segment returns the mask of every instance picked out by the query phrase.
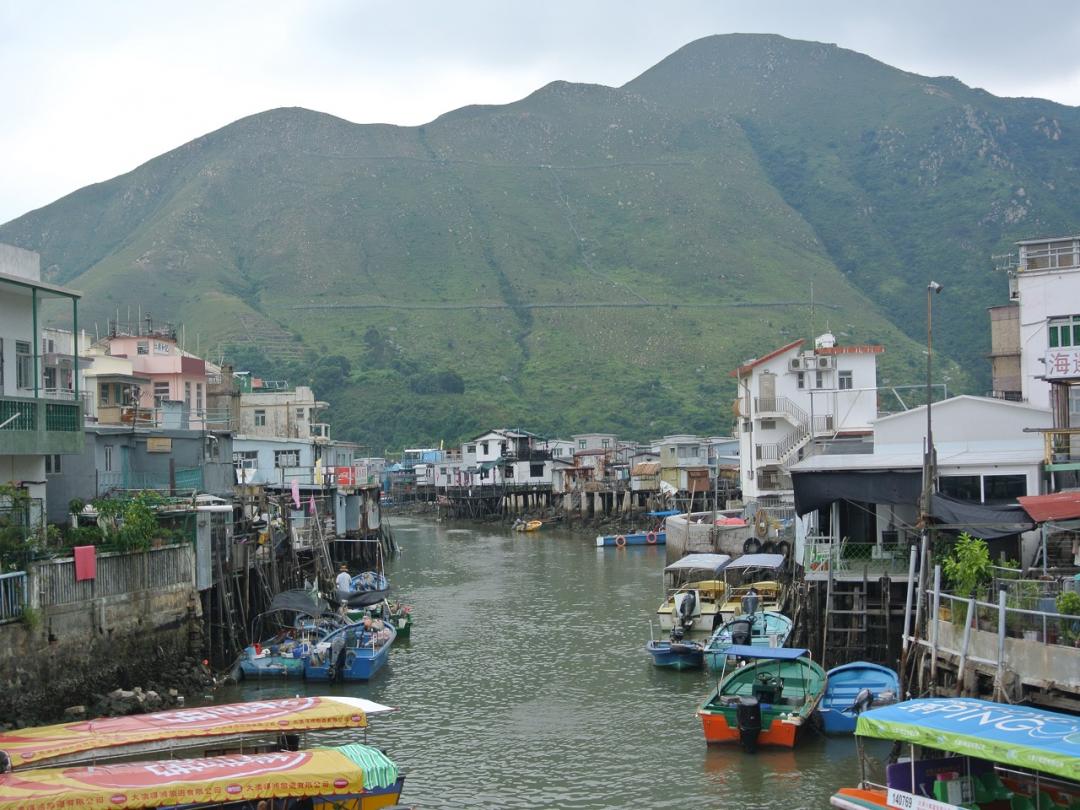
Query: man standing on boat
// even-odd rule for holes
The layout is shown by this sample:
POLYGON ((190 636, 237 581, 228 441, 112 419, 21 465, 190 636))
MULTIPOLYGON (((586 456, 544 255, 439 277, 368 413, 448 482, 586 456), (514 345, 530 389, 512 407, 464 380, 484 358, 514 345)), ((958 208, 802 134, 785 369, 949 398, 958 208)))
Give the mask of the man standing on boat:
POLYGON ((339 573, 334 581, 340 598, 340 596, 350 593, 352 589, 351 582, 351 577, 346 564, 341 564, 339 568, 339 573))

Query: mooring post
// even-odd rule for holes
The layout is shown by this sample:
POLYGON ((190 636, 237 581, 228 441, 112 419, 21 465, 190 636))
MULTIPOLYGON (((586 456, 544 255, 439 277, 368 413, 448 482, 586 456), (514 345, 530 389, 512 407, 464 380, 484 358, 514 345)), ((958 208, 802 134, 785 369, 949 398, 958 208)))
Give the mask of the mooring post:
POLYGON ((938 634, 939 630, 938 621, 940 609, 940 603, 941 565, 935 565, 934 571, 932 608, 928 619, 931 631, 931 668, 930 672, 931 682, 931 695, 936 694, 936 682, 938 651, 938 634))
POLYGON ((968 599, 964 631, 958 665, 957 680, 957 687, 958 695, 963 694, 963 683, 965 672, 966 661, 969 648, 971 628, 974 620, 976 607, 976 601, 973 596, 968 599))

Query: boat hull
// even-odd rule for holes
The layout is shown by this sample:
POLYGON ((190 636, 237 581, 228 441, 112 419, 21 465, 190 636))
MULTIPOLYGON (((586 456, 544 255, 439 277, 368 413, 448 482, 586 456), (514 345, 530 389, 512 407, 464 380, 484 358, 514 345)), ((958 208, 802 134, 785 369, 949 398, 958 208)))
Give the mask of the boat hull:
POLYGON ((302 679, 304 675, 304 659, 300 658, 268 655, 259 658, 251 659, 246 658, 241 660, 239 667, 240 672, 243 678, 248 679, 276 678, 291 678, 302 679))
MULTIPOLYGON (((702 722, 705 739, 708 744, 740 744, 740 733, 735 720, 735 713, 733 709, 729 719, 727 713, 699 711, 702 722)), ((757 746, 793 748, 797 741, 802 723, 781 721, 778 717, 772 717, 767 728, 763 727, 756 741, 757 746)))
POLYGON ((350 681, 367 681, 376 675, 382 668, 388 659, 390 649, 396 639, 396 632, 392 626, 387 625, 391 634, 389 640, 376 648, 347 646, 336 653, 332 650, 321 654, 314 653, 305 659, 304 676, 307 681, 326 682, 337 680, 350 681))
POLYGON ((855 662, 829 670, 827 686, 818 710, 824 732, 828 734, 854 734, 858 716, 853 712, 843 711, 851 707, 862 688, 869 689, 875 698, 874 706, 885 705, 876 698, 883 693, 891 693, 893 701, 899 694, 899 677, 892 669, 868 662, 855 662))
POLYGON ((887 800, 887 791, 878 789, 842 788, 830 798, 830 805, 841 810, 876 810, 889 807, 887 800))
POLYGON ((666 532, 640 532, 622 535, 615 535, 597 536, 596 541, 597 547, 614 547, 648 545, 666 545, 666 532), (621 536, 622 542, 617 541, 621 536))
POLYGON ((703 647, 699 644, 675 643, 664 641, 651 641, 646 644, 646 649, 652 657, 653 664, 658 667, 678 670, 701 669, 703 662, 703 647))
POLYGON ((399 777, 395 784, 385 788, 373 788, 361 794, 354 794, 342 796, 322 797, 313 797, 313 810, 380 810, 398 805, 403 788, 404 777, 399 777))
MULTIPOLYGON (((793 624, 789 618, 774 611, 756 613, 751 621, 750 646, 768 648, 785 646, 793 624)), ((722 625, 717 630, 705 646, 704 661, 710 670, 719 672, 724 668, 726 657, 726 650, 732 643, 729 622, 748 620, 746 615, 735 617, 722 625)))

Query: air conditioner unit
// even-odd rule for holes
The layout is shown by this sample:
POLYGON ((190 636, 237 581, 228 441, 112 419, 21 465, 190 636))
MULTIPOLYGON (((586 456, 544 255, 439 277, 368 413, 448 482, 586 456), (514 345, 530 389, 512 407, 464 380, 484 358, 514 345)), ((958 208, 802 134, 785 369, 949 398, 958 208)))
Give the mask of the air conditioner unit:
POLYGON ((802 359, 798 357, 794 357, 789 360, 789 370, 794 371, 798 371, 802 369, 802 359))
POLYGON ((816 358, 817 364, 817 368, 822 369, 830 369, 834 367, 835 359, 831 356, 819 356, 816 358))

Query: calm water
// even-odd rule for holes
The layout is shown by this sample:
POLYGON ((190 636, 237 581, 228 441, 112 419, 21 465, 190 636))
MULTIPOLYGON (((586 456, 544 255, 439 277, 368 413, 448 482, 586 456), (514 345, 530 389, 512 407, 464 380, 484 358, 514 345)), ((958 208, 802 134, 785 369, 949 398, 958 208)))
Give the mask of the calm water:
MULTIPOLYGON (((487 527, 469 528, 390 518, 403 553, 387 566, 395 592, 414 607, 413 638, 393 648, 389 664, 372 684, 325 685, 277 682, 249 683, 218 692, 217 701, 285 696, 300 691, 361 696, 400 708, 394 715, 374 719, 368 741, 385 749, 408 774, 403 800, 419 808, 708 808, 824 808, 836 787, 858 781, 857 757, 852 739, 824 739, 810 731, 796 750, 743 755, 737 748, 707 748, 695 710, 711 684, 707 674, 655 670, 643 649, 662 589, 663 548, 596 549, 589 538, 556 531, 522 534, 487 527)), ((324 734, 325 742, 346 741, 348 734, 324 734)), ((878 745, 867 749, 878 760, 887 752, 878 745)))

